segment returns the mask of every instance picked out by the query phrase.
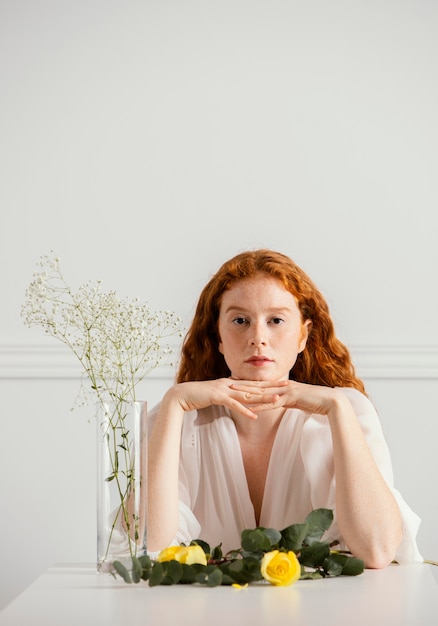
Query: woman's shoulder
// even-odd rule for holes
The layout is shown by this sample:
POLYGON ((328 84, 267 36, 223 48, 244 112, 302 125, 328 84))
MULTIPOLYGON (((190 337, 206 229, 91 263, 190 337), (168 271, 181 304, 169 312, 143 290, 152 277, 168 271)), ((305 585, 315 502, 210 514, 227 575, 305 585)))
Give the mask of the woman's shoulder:
POLYGON ((371 401, 364 393, 353 387, 337 387, 335 388, 348 397, 353 406, 363 410, 374 410, 374 407, 371 401))
POLYGON ((349 387, 339 387, 338 389, 347 396, 359 421, 361 424, 363 429, 368 430, 381 430, 381 425, 380 418, 374 405, 370 399, 363 393, 355 388, 349 387))

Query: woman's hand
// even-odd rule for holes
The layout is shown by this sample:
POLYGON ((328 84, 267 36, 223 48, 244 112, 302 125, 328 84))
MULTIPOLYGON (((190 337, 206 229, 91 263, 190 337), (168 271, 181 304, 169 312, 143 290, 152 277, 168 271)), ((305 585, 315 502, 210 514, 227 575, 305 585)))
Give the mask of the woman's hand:
POLYGON ((183 411, 197 410, 213 405, 224 406, 250 419, 257 419, 257 414, 254 409, 255 406, 260 410, 265 410, 272 407, 279 399, 279 393, 263 387, 254 386, 251 382, 240 381, 237 388, 234 380, 229 377, 210 381, 198 381, 181 383, 174 386, 168 391, 166 400, 173 403, 177 402, 183 411))
POLYGON ((339 390, 333 388, 297 382, 292 380, 276 381, 233 381, 231 387, 243 397, 242 402, 255 414, 268 410, 280 408, 297 408, 306 412, 324 415, 329 415, 339 407, 339 403, 349 402, 339 390))

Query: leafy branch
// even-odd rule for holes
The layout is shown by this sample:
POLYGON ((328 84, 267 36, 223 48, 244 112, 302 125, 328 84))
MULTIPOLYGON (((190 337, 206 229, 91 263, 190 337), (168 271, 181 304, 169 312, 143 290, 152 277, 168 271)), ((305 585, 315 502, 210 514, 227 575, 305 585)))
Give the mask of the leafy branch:
POLYGON ((313 579, 331 577, 342 575, 354 576, 362 573, 364 569, 364 562, 348 554, 333 550, 334 545, 322 540, 322 536, 330 527, 333 520, 333 512, 328 509, 316 509, 309 514, 303 523, 290 525, 282 531, 262 527, 244 530, 241 534, 241 547, 224 555, 220 544, 212 549, 205 541, 199 539, 191 542, 190 547, 176 547, 165 549, 155 561, 147 555, 132 558, 130 568, 118 560, 113 563, 114 575, 119 576, 127 583, 138 583, 143 580, 148 582, 149 586, 180 584, 198 584, 213 587, 220 585, 244 585, 265 580, 278 585, 289 584, 297 579, 313 579), (297 563, 298 571, 292 575, 284 573, 284 561, 279 570, 279 575, 266 574, 264 564, 266 557, 270 558, 286 557, 286 555, 297 563), (202 558, 190 557, 196 562, 189 562, 191 546, 202 558))

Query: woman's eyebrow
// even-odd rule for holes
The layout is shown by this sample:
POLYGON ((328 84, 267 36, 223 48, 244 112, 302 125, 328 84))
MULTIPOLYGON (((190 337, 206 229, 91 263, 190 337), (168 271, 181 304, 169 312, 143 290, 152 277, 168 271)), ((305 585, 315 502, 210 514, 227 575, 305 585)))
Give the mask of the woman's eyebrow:
MULTIPOLYGON (((225 313, 234 312, 238 312, 245 313, 249 311, 249 309, 236 305, 230 305, 225 311, 225 313)), ((271 307, 266 310, 270 313, 287 313, 291 311, 292 310, 288 307, 284 306, 284 307, 271 307)))

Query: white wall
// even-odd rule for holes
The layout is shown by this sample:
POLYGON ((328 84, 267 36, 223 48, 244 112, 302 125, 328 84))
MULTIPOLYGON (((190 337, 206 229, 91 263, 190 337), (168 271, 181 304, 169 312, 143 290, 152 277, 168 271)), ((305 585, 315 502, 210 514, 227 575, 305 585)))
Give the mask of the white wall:
MULTIPOLYGON (((0 461, 2 564, 0 571, 0 607, 54 561, 94 560, 94 432, 85 415, 68 412, 77 390, 74 369, 46 337, 23 326, 19 310, 37 258, 54 248, 72 285, 100 277, 107 288, 149 301, 153 307, 174 309, 188 321, 200 288, 224 259, 247 247, 268 246, 289 254, 309 272, 327 296, 341 338, 350 346, 379 410, 392 451, 398 487, 424 520, 419 539, 424 555, 437 559, 436 455, 432 445, 437 437, 438 318, 436 225, 438 124, 437 120, 438 4, 430 1, 264 0, 85 0, 5 0, 0 3, 0 154, 2 227, 0 231, 1 305, 0 310, 0 381, 2 403, 0 461)), ((152 402, 158 399, 172 374, 166 372, 150 379, 144 393, 152 402)))

